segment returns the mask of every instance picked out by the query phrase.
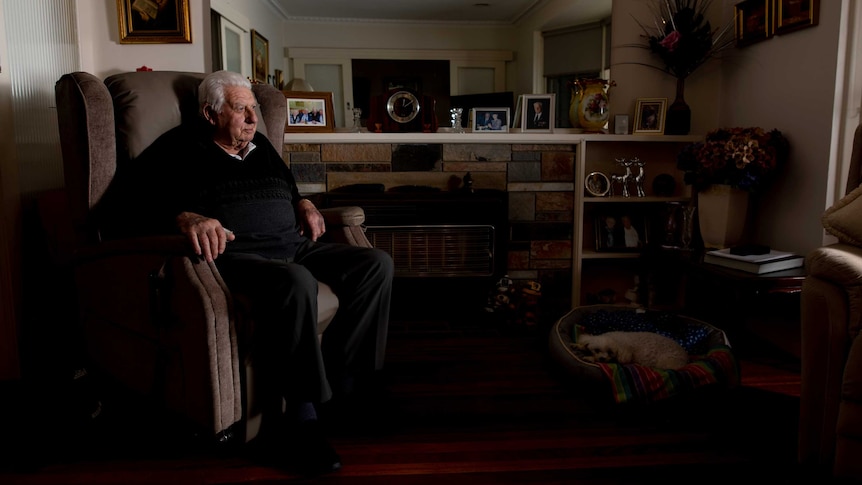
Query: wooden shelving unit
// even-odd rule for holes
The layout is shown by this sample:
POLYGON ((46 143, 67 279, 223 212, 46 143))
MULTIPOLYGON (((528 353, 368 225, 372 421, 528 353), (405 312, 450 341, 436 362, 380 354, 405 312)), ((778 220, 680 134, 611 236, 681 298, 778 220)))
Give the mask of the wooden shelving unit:
POLYGON ((641 214, 649 224, 660 216, 667 203, 675 202, 684 203, 690 202, 692 194, 690 187, 684 184, 683 173, 675 167, 677 154, 687 144, 701 140, 702 136, 609 135, 586 136, 580 140, 576 168, 574 218, 576 222, 574 229, 572 275, 572 305, 577 306, 587 303, 585 298, 588 293, 595 293, 605 288, 621 293, 634 282, 627 275, 627 267, 634 273, 640 252, 599 251, 596 247, 595 217, 607 210, 629 210, 641 214), (636 157, 645 162, 645 197, 636 197, 633 192, 631 197, 616 196, 594 197, 587 193, 583 186, 587 174, 598 171, 608 176, 624 172, 615 160, 620 158, 631 159, 636 157), (668 196, 655 196, 652 186, 654 179, 658 174, 670 174, 675 182, 674 192, 668 196))

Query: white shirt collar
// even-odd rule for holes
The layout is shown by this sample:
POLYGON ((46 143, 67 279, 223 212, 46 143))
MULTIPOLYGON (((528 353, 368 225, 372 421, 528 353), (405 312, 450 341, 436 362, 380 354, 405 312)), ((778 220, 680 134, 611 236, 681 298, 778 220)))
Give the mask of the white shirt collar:
POLYGON ((249 155, 256 147, 254 143, 250 141, 245 148, 241 150, 238 154, 231 154, 231 156, 241 161, 249 155))

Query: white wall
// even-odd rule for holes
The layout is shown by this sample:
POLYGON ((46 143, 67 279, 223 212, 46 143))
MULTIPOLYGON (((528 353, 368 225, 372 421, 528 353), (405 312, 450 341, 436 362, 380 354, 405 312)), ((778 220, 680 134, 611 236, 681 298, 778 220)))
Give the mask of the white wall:
MULTIPOLYGON (((290 79, 287 75, 287 65, 283 46, 287 45, 285 37, 288 31, 285 21, 279 12, 275 11, 268 2, 262 1, 249 2, 248 0, 211 0, 211 8, 241 27, 247 30, 254 29, 269 42, 269 74, 273 75, 276 69, 282 70, 285 74, 285 83, 290 79)), ((250 60, 251 54, 249 46, 249 51, 246 55, 248 62, 248 71, 251 72, 251 65, 250 60)), ((206 11, 206 25, 209 29, 209 12, 206 11)))
MULTIPOLYGON (((632 118, 635 111, 637 98, 654 97, 667 98, 669 103, 674 101, 676 88, 676 78, 659 70, 640 64, 660 65, 649 50, 637 46, 644 45, 643 31, 638 22, 649 23, 653 17, 648 7, 649 3, 642 0, 615 0, 613 5, 610 78, 618 84, 610 92, 610 120, 617 114, 627 114, 632 118)), ((686 79, 684 97, 692 112, 691 134, 703 134, 717 125, 719 113, 721 82, 721 61, 714 60, 703 65, 686 79)), ((715 19, 712 24, 723 26, 726 21, 721 15, 720 4, 714 4, 710 16, 715 19)))
MULTIPOLYGON (((724 63, 723 83, 720 121, 721 126, 759 126, 766 129, 777 128, 787 136, 791 145, 790 159, 774 186, 756 201, 756 239, 765 244, 804 254, 822 243, 822 229, 820 218, 827 205, 826 190, 830 186, 829 173, 830 147, 833 131, 833 100, 835 96, 841 8, 841 1, 822 1, 820 5, 819 25, 763 41, 738 50, 733 57, 724 63)), ((735 1, 725 0, 726 8, 731 11, 735 1)))
POLYGON ((155 70, 169 70, 199 72, 207 72, 210 65, 210 0, 189 0, 191 13, 191 32, 192 44, 119 44, 119 35, 117 4, 116 0, 77 0, 76 7, 81 64, 81 69, 102 78, 121 72, 133 71, 144 65, 155 70))
MULTIPOLYGON (((451 50, 514 50, 515 46, 511 28, 507 27, 487 26, 445 25, 437 23, 353 22, 301 22, 287 21, 284 46, 291 48, 309 47, 338 48, 390 49, 405 50, 414 49, 451 50)), ((286 80, 292 78, 292 73, 288 74, 286 80)))
MULTIPOLYGON (((516 95, 545 91, 533 85, 533 71, 541 72, 541 59, 537 59, 541 42, 541 31, 550 30, 600 21, 607 18, 608 6, 611 0, 550 0, 540 4, 538 8, 518 23, 511 49, 516 51, 515 61, 510 64, 508 76, 509 87, 516 95)), ((618 0, 614 0, 613 9, 616 10, 618 0)))

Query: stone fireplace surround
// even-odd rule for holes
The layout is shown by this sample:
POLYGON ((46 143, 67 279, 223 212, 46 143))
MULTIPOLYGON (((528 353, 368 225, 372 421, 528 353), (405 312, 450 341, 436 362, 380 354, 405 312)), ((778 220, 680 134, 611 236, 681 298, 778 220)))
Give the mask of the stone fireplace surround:
POLYGON ((390 134, 362 133, 292 134, 285 134, 283 158, 291 168, 304 196, 318 196, 353 184, 382 184, 386 190, 417 186, 435 188, 441 191, 461 190, 464 174, 471 173, 473 189, 505 191, 508 197, 508 229, 506 237, 505 273, 517 281, 539 281, 542 285, 544 306, 559 307, 555 312, 569 310, 572 290, 572 257, 576 150, 580 141, 569 133, 537 134, 511 133, 507 134, 439 133, 390 134))

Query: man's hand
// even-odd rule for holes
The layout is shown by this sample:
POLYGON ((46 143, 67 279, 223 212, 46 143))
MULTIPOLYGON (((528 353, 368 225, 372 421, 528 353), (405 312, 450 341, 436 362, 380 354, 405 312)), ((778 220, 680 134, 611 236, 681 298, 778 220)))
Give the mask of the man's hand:
POLYGON ((196 255, 203 256, 207 262, 211 262, 224 252, 227 242, 235 239, 234 233, 223 227, 219 221, 192 212, 183 212, 177 216, 176 221, 180 230, 189 240, 196 255))
POLYGON ((301 199, 297 206, 297 210, 300 226, 300 234, 306 236, 315 241, 325 233, 325 223, 322 215, 310 200, 306 199, 301 199))

